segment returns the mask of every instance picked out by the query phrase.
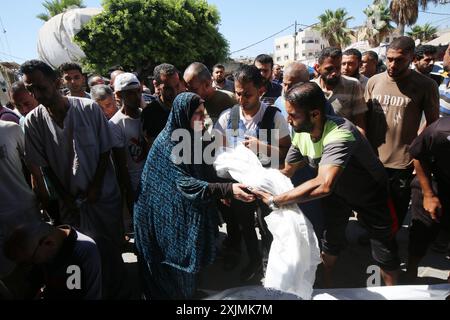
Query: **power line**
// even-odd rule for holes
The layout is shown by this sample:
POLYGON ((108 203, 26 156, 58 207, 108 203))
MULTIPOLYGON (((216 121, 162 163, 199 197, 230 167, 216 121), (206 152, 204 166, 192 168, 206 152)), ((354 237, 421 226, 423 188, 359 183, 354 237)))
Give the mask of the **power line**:
POLYGON ((18 59, 22 61, 26 61, 27 59, 22 58, 12 55, 5 53, 0 51, 0 54, 4 56, 7 56, 13 58, 18 59))
POLYGON ((285 31, 294 26, 294 24, 291 24, 291 25, 278 32, 267 37, 262 40, 261 40, 246 47, 235 51, 231 52, 230 55, 247 49, 254 46, 271 38, 285 31))
MULTIPOLYGON (((450 17, 445 17, 447 18, 442 18, 432 22, 431 24, 434 25, 438 25, 436 24, 446 20, 450 19, 450 17)), ((439 23, 438 27, 440 25, 439 23)))
POLYGON ((2 30, 1 30, 4 35, 7 47, 8 52, 11 53, 11 52, 8 39, 7 36, 7 31, 4 27, 4 26, 1 16, 0 17, 0 23, 2 30))
POLYGON ((437 15, 441 15, 450 16, 450 14, 443 13, 439 13, 426 11, 420 11, 418 12, 424 13, 437 15))
POLYGON ((441 23, 438 25, 436 26, 439 27, 447 22, 441 22, 444 21, 450 20, 450 17, 449 17, 445 19, 440 21, 441 23))

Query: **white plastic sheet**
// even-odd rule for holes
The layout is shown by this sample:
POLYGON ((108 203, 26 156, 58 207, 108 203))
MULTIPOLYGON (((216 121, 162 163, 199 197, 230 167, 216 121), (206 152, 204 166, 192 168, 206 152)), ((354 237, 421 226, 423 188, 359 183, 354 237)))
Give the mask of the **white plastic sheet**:
MULTIPOLYGON (((450 284, 439 284, 437 285, 394 286, 388 287, 356 288, 313 290, 313 300, 444 300, 450 296, 450 284)), ((282 291, 268 289, 258 286, 248 286, 229 289, 216 294, 207 298, 207 300, 294 300, 298 299, 296 296, 282 291)))
POLYGON ((379 287, 334 289, 322 290, 314 290, 313 300, 444 300, 450 296, 450 284, 440 284, 436 285, 420 285, 379 287))
MULTIPOLYGON (((315 277, 316 268, 320 261, 320 253, 317 239, 310 222, 303 214, 297 205, 292 205, 270 213, 265 219, 274 239, 271 246, 264 283, 265 288, 272 288, 297 295, 303 299, 311 299, 315 277)), ((241 144, 234 149, 227 149, 218 155, 214 165, 219 176, 226 178, 230 177, 239 182, 254 188, 260 189, 275 195, 285 192, 293 188, 291 181, 277 170, 264 168, 254 153, 241 144)))
POLYGON ((79 8, 68 10, 53 17, 44 24, 39 31, 37 47, 39 58, 54 68, 58 68, 62 64, 68 62, 76 62, 85 56, 84 52, 73 42, 73 38, 90 19, 101 12, 102 8, 79 8))

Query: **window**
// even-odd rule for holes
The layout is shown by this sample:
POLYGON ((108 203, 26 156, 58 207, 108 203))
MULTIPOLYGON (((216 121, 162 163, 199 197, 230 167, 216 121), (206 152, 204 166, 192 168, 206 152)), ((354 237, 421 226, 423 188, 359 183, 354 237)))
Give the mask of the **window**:
POLYGON ((284 58, 284 60, 289 60, 289 56, 287 55, 285 55, 284 58))
POLYGON ((317 39, 315 39, 315 43, 318 44, 319 42, 319 40, 317 39))
POLYGON ((281 57, 277 57, 276 60, 278 62, 282 61, 281 60, 281 57))
POLYGON ((306 43, 305 42, 304 38, 302 41, 302 44, 306 43))
POLYGON ((276 48, 276 50, 280 50, 281 46, 280 48, 280 45, 277 45, 276 48))
POLYGON ((289 44, 287 43, 285 43, 284 46, 285 49, 289 48, 289 44))
POLYGON ((390 42, 390 38, 388 37, 386 37, 386 42, 390 43, 388 42, 390 42))

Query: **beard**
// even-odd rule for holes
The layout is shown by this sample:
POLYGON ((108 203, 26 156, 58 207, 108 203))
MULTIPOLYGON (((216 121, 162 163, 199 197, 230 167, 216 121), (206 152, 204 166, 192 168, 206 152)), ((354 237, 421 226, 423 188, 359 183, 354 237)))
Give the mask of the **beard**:
POLYGON ((220 84, 225 83, 225 77, 223 78, 219 78, 214 81, 217 81, 215 82, 220 84))
POLYGON ((409 68, 409 64, 408 66, 402 69, 396 69, 388 68, 387 71, 389 76, 393 78, 396 78, 401 76, 405 74, 409 68))
POLYGON ((340 77, 330 78, 322 77, 322 78, 326 85, 332 86, 336 86, 338 83, 340 79, 340 77))
POLYGON ((422 69, 422 70, 424 74, 428 74, 432 72, 433 68, 433 66, 429 66, 422 69))
POLYGON ((173 103, 176 97, 176 93, 174 89, 169 89, 167 90, 163 90, 163 92, 161 94, 166 102, 173 103))
POLYGON ((298 126, 293 127, 294 131, 297 133, 311 133, 313 129, 314 126, 312 122, 308 120, 302 124, 298 126))

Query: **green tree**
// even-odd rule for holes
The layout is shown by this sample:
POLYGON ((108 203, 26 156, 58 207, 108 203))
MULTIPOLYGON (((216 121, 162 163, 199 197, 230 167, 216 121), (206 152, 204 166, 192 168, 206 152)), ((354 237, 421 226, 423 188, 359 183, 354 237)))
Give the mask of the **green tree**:
POLYGON ((404 34, 405 26, 407 25, 411 26, 417 21, 419 10, 419 4, 424 11, 430 3, 434 3, 435 5, 440 4, 446 4, 441 1, 437 0, 392 0, 390 6, 392 20, 396 22, 398 26, 398 30, 402 36, 404 34))
POLYGON ((37 15, 37 18, 44 21, 47 21, 52 17, 59 14, 64 12, 67 9, 74 7, 84 8, 83 0, 52 0, 48 1, 44 1, 42 5, 43 5, 47 12, 37 15))
POLYGON ((86 54, 86 58, 82 61, 85 67, 93 71, 104 73, 112 66, 119 65, 146 75, 152 72, 153 68, 157 65, 165 62, 175 64, 180 70, 195 60, 210 66, 228 57, 228 43, 218 31, 220 16, 215 6, 210 5, 204 0, 103 0, 103 12, 89 21, 75 37, 76 42, 86 54))
POLYGON ((354 18, 347 16, 347 12, 344 8, 340 8, 335 11, 330 10, 326 10, 323 14, 318 17, 319 23, 312 28, 320 32, 322 37, 327 40, 330 46, 340 48, 349 45, 351 42, 350 33, 352 32, 347 28, 347 24, 349 20, 354 18))
POLYGON ((427 23, 422 26, 418 25, 416 25, 412 27, 410 32, 407 32, 407 35, 411 37, 415 40, 420 39, 421 42, 426 42, 436 38, 436 36, 437 28, 428 23, 427 23))
POLYGON ((379 46, 383 38, 389 34, 394 28, 390 23, 391 19, 390 12, 388 5, 387 0, 376 0, 373 4, 368 7, 363 11, 367 17, 366 24, 362 31, 364 35, 364 39, 368 40, 370 47, 375 47, 379 46))

